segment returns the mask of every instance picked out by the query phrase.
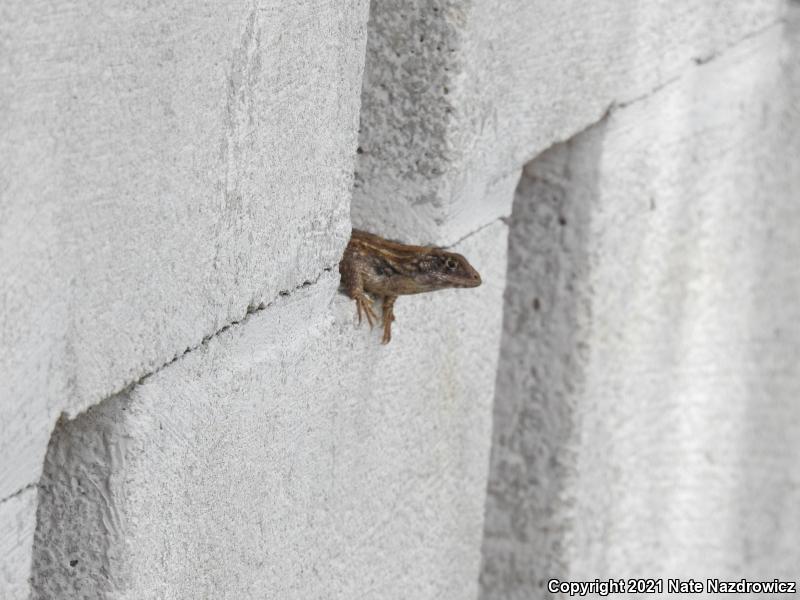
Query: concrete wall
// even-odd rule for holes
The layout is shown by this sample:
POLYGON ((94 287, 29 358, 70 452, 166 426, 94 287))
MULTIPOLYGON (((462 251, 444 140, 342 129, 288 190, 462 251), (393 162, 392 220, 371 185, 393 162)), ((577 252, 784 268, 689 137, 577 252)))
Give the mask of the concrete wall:
POLYGON ((555 597, 545 589, 548 579, 587 580, 626 577, 797 580, 800 557, 795 538, 800 526, 800 366, 800 315, 796 301, 800 296, 800 60, 800 21, 796 17, 740 42, 709 61, 686 70, 680 78, 653 94, 611 112, 607 118, 529 162, 517 189, 511 223, 503 340, 496 392, 493 456, 487 505, 481 599, 555 597))
POLYGON ((795 563, 797 415, 790 400, 800 384, 790 356, 799 349, 795 320, 798 171, 797 50, 780 0, 741 3, 413 1, 262 1, 215 5, 11 4, 0 25, 0 282, 0 553, 0 598, 476 598, 542 597, 541 578, 681 574, 692 556, 700 577, 717 567, 788 578, 795 563), (339 261, 351 224, 416 243, 455 244, 483 274, 483 287, 399 299, 393 342, 382 348, 378 333, 355 327, 353 303, 337 291, 339 261))
POLYGON ((776 22, 781 16, 785 0, 713 3, 702 0, 682 0, 666 3, 654 0, 551 1, 547 0, 391 0, 372 3, 362 106, 362 124, 353 207, 353 221, 372 228, 385 226, 383 214, 393 214, 389 228, 403 238, 422 230, 430 238, 450 242, 482 226, 487 220, 509 214, 512 197, 491 193, 500 180, 518 178, 520 166, 556 142, 563 141, 602 117, 610 107, 632 101, 677 78, 688 66, 708 59, 776 22))
POLYGON ((111 5, 100 8, 79 1, 64 9, 60 3, 8 6, 0 35, 9 51, 2 55, 4 128, 0 155, 3 201, 0 277, 9 284, 3 296, 2 386, 0 395, 17 400, 2 404, 0 420, 10 425, 1 445, 0 497, 38 480, 48 434, 60 411, 73 415, 155 370, 258 305, 317 276, 322 267, 335 266, 349 233, 347 214, 365 31, 365 3, 304 2, 283 9, 281 2, 197 8, 193 2, 150 9, 111 5))
MULTIPOLYGON (((366 32, 367 2, 356 0, 346 2, 176 3, 148 6, 125 3, 13 3, 4 7, 0 27, 0 111, 3 115, 0 142, 0 281, 4 281, 0 302, 0 424, 0 498, 32 495, 41 474, 48 439, 59 414, 73 416, 152 373, 255 308, 335 267, 349 234, 348 213, 366 32)), ((29 540, 3 576, 6 581, 25 582, 29 540)), ((16 513, 23 539, 30 533, 32 501, 27 497, 16 513)))
MULTIPOLYGON (((455 291, 397 301, 397 334, 388 348, 381 347, 376 333, 353 328, 354 310, 350 300, 336 293, 338 273, 326 273, 319 281, 246 318, 129 391, 56 428, 44 470, 33 571, 35 598, 82 597, 98 589, 113 598, 337 598, 476 597, 494 379, 501 313, 502 297, 502 277, 470 294, 455 291), (478 361, 486 345, 496 349, 488 360, 478 361), (441 351, 433 354, 419 352, 418 343, 441 351)), ((493 225, 458 249, 480 257, 483 271, 502 275, 505 265, 502 225, 493 225)))

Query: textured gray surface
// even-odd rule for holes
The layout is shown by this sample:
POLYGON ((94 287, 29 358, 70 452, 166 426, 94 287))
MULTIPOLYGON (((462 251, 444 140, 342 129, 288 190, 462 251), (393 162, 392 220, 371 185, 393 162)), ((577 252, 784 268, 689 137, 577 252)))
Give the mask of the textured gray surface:
POLYGON ((799 370, 800 224, 800 120, 797 21, 788 27, 776 26, 728 50, 649 97, 613 112, 607 120, 531 162, 517 192, 510 236, 509 279, 495 414, 494 446, 488 498, 481 598, 507 599, 548 597, 543 588, 550 577, 576 580, 613 577, 796 578, 800 556, 793 538, 800 527, 800 439, 799 370))
POLYGON ((509 237, 509 266, 504 301, 504 322, 494 410, 492 469, 488 486, 483 565, 481 577, 484 598, 541 598, 541 580, 566 572, 568 567, 563 547, 568 525, 564 516, 565 486, 576 459, 576 425, 574 421, 590 343, 591 295, 589 287, 590 215, 596 180, 601 134, 588 139, 584 133, 570 143, 556 145, 527 166, 516 190, 509 237), (578 183, 571 178, 572 171, 582 173, 578 183))
POLYGON ((25 598, 35 510, 35 491, 51 432, 60 413, 73 415, 161 367, 260 304, 317 277, 324 268, 335 267, 349 233, 349 207, 368 7, 366 0, 295 2, 164 3, 13 2, 0 10, 0 362, 0 547, 13 549, 3 561, 0 598, 25 598))
POLYGON ((2 133, 0 142, 0 280, 4 282, 0 300, 0 424, 0 499, 37 480, 52 426, 61 411, 74 414, 161 366, 259 304, 318 276, 322 268, 336 265, 349 233, 348 211, 365 40, 366 0, 343 2, 239 2, 202 5, 188 1, 151 7, 109 2, 100 7, 82 1, 63 4, 12 2, 0 20, 0 57, 2 133))
POLYGON ((798 529, 797 301, 797 70, 798 45, 783 44, 777 26, 784 2, 531 1, 373 2, 352 222, 412 242, 449 242, 476 231, 459 245, 487 281, 482 287, 400 299, 392 345, 380 347, 379 332, 355 328, 353 303, 337 293, 335 265, 345 242, 367 12, 365 0, 208 4, 11 3, 0 13, 0 429, 0 598, 26 599, 31 555, 37 597, 213 598, 476 598, 494 385, 513 392, 497 405, 496 453, 484 544, 483 592, 500 598, 537 597, 540 575, 573 576, 733 573, 783 575, 798 562, 792 536, 798 529), (531 164, 516 200, 545 195, 544 203, 513 217, 509 296, 504 309, 506 215, 523 162, 599 120, 615 104, 611 118, 531 164), (33 552, 36 488, 50 432, 60 412, 71 416, 56 427, 45 465, 33 552), (506 316, 505 365, 496 373, 502 310, 506 316))
POLYGON ((497 222, 458 246, 484 276, 485 285, 471 290, 452 290, 399 299, 393 340, 387 347, 379 344, 379 332, 354 327, 354 303, 337 292, 338 278, 334 273, 236 324, 136 387, 130 394, 107 401, 56 430, 42 485, 34 571, 38 597, 76 597, 101 585, 116 598, 335 598, 475 598, 491 428, 491 415, 504 286, 506 226, 497 222))
POLYGON ((441 0, 390 1, 372 2, 362 110, 356 189, 353 200, 353 222, 369 229, 379 224, 401 238, 417 235, 435 241, 451 242, 510 210, 510 200, 487 192, 496 181, 518 171, 524 163, 551 145, 564 140, 601 118, 610 106, 645 95, 674 78, 697 61, 705 61, 727 47, 777 21, 783 13, 784 0, 762 0, 728 3, 687 0, 669 2, 628 0, 624 1, 476 0, 466 2, 441 0))
POLYGON ((37 491, 32 485, 0 503, 0 557, 0 598, 7 600, 27 598, 29 589, 27 578, 30 571, 34 533, 37 491))

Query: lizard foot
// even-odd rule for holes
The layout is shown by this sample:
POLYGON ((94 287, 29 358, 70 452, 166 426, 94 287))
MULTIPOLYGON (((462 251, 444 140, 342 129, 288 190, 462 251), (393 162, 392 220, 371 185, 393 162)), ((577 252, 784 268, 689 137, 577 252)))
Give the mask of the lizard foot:
POLYGON ((393 307, 396 297, 385 297, 383 304, 383 333, 382 344, 388 344, 391 340, 391 325, 395 318, 393 312, 393 307))
POLYGON ((384 320, 383 325, 383 333, 382 344, 388 344, 391 340, 391 323, 394 319, 393 318, 389 320, 384 320))
POLYGON ((362 294, 355 297, 355 300, 357 305, 358 323, 361 324, 362 318, 362 308, 363 310, 371 329, 377 319, 377 317, 372 308, 372 302, 366 295, 362 294))

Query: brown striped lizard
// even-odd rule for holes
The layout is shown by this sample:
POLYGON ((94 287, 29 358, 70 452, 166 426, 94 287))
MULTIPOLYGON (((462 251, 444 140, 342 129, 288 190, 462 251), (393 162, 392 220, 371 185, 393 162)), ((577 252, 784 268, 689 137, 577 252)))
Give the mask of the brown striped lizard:
POLYGON ((353 229, 349 243, 339 264, 342 285, 347 293, 356 303, 359 324, 364 313, 371 328, 378 319, 372 307, 373 301, 370 296, 382 299, 383 344, 391 341, 391 324, 394 320, 393 307, 398 296, 428 292, 442 289, 475 287, 481 285, 481 277, 463 256, 437 247, 408 245, 388 240, 367 232, 353 229))

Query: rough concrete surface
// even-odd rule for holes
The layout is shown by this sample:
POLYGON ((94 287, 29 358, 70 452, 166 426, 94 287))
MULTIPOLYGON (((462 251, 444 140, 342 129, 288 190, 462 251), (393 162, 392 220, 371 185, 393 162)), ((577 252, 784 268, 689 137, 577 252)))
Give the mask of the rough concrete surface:
POLYGON ((798 273, 798 43, 779 24, 786 2, 465 0, 374 1, 368 16, 367 0, 223 3, 11 2, 0 8, 0 562, 0 600, 18 600, 34 598, 504 598, 539 598, 542 577, 794 575, 800 459, 798 273), (483 274, 484 286, 399 299, 392 343, 381 347, 379 331, 356 326, 353 302, 337 292, 336 266, 349 232, 350 185, 354 181, 352 224, 410 242, 455 244, 483 274), (529 166, 514 195, 523 164, 555 143, 529 166))
POLYGON ((0 372, 0 499, 38 480, 51 427, 62 410, 72 415, 153 371, 256 306, 317 276, 322 269, 336 264, 349 234, 348 212, 367 19, 367 0, 283 2, 277 1, 208 3, 184 2, 149 5, 122 3, 5 3, 0 21, 0 122, 0 372))
POLYGON ((483 274, 485 285, 471 290, 452 290, 399 299, 393 340, 387 347, 379 344, 379 332, 355 327, 355 305, 342 294, 335 294, 339 275, 333 273, 231 327, 134 388, 57 427, 42 482, 34 568, 36 597, 78 597, 101 586, 113 598, 285 598, 468 598, 476 596, 495 377, 505 271, 506 226, 498 221, 458 246, 483 274))
POLYGON ((37 491, 35 486, 31 486, 0 503, 0 573, 0 599, 7 600, 27 598, 29 590, 28 579, 32 557, 37 491))
POLYGON ((590 339, 591 297, 589 286, 589 209, 594 201, 596 166, 601 138, 598 134, 587 140, 584 133, 571 142, 556 145, 527 166, 516 191, 509 236, 509 266, 504 301, 504 322, 493 419, 492 465, 488 487, 481 581, 483 598, 542 598, 541 580, 567 572, 563 543, 567 528, 564 489, 567 477, 574 468, 578 433, 573 420, 583 384, 582 365, 586 362, 590 339), (567 176, 574 170, 583 176, 577 183, 567 176))
POLYGON ((711 577, 797 580, 800 557, 795 539, 800 527, 800 368, 800 317, 797 300, 800 295, 800 204, 800 77, 798 20, 775 26, 729 49, 650 96, 613 112, 606 120, 531 162, 518 189, 511 221, 508 286, 497 393, 481 597, 509 600, 549 597, 545 584, 550 577, 573 580, 616 577, 711 577))
POLYGON ((604 0, 598 2, 534 0, 416 0, 412 2, 393 0, 372 3, 362 103, 360 145, 353 202, 353 222, 368 229, 380 223, 386 213, 395 215, 389 231, 402 239, 414 235, 447 243, 510 211, 510 197, 499 199, 486 191, 498 180, 518 171, 525 162, 555 142, 563 141, 599 119, 612 104, 630 101, 675 78, 696 61, 703 62, 734 43, 776 22, 784 12, 784 0, 761 0, 742 2, 604 0))

